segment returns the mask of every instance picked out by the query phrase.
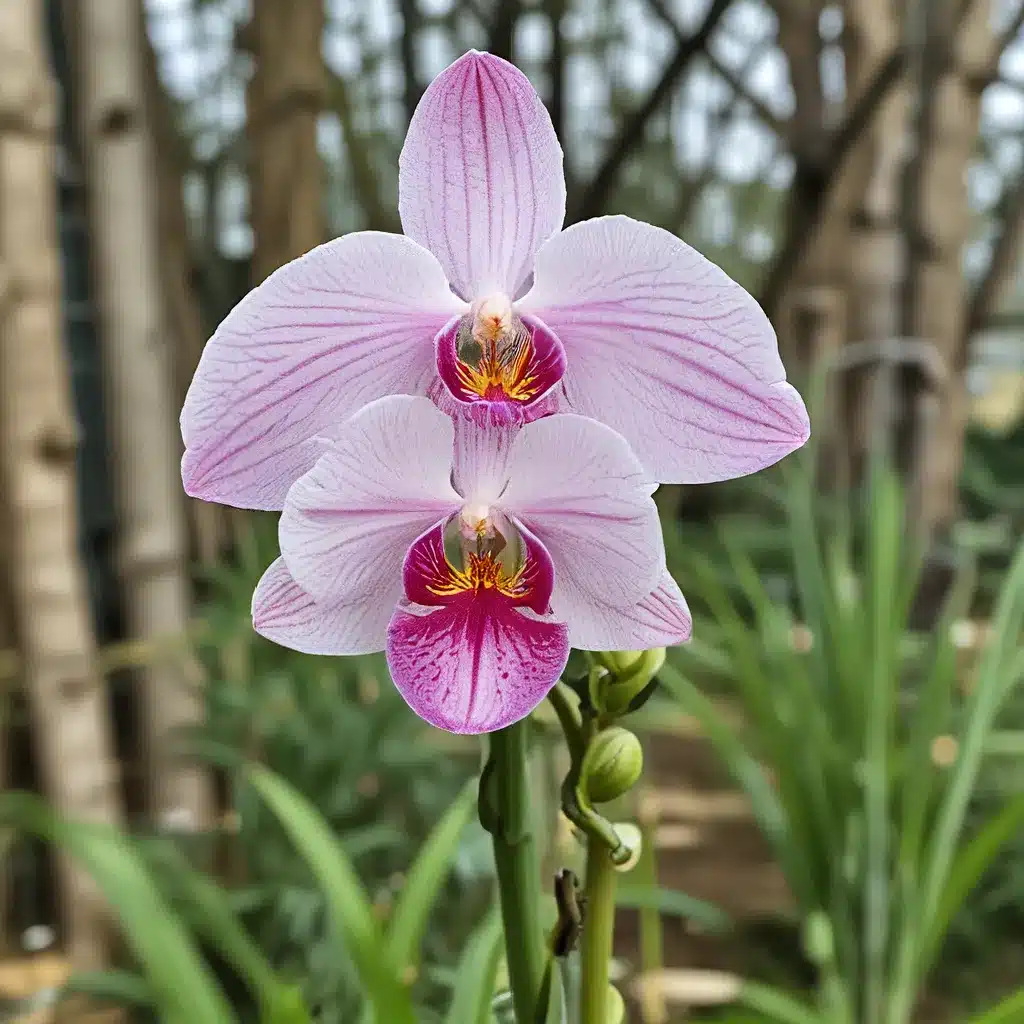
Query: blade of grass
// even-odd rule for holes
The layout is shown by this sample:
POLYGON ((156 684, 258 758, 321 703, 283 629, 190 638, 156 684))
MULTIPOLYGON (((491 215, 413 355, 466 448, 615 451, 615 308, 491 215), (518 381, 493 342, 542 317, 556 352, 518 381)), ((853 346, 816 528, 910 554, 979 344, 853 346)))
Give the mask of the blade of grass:
POLYGON ((868 573, 871 645, 864 756, 864 806, 866 861, 864 915, 865 1002, 867 1019, 882 1021, 885 999, 886 950, 889 938, 890 904, 889 840, 891 831, 889 758, 893 731, 892 712, 898 692, 896 676, 896 651, 903 624, 895 621, 901 556, 902 504, 898 483, 886 467, 875 467, 871 483, 868 573))
POLYGON ((1019 794, 1007 802, 958 853, 950 868, 937 910, 923 939, 922 956, 918 969, 922 975, 927 972, 937 953, 953 918, 1005 845, 1024 829, 1024 794, 1019 794))
POLYGON ((787 994, 773 987, 753 982, 743 982, 737 1000, 739 1004, 755 1011, 780 1024, 822 1024, 819 1015, 813 1010, 787 994))
POLYGON ((904 871, 912 873, 916 884, 920 866, 919 861, 929 806, 935 783, 935 768, 931 755, 931 747, 935 738, 950 727, 953 690, 956 678, 957 652, 951 640, 952 627, 967 611, 974 593, 976 576, 973 569, 959 573, 953 584, 935 629, 923 684, 918 685, 916 703, 911 717, 905 751, 900 861, 904 871))
POLYGON ((928 849, 922 892, 921 925, 927 935, 937 915, 983 754, 986 739, 991 732, 996 714, 1008 688, 1008 679, 1013 680, 1017 649, 1024 620, 1024 544, 1015 556, 997 602, 993 624, 993 638, 981 661, 977 682, 968 703, 965 729, 950 783, 944 795, 928 849))
POLYGON ((970 1024, 1018 1024, 1024 1017, 1024 988, 1017 991, 986 1012, 972 1020, 970 1024))
POLYGON ((472 817, 476 806, 477 782, 475 777, 467 783, 460 794, 434 828, 426 840, 409 872, 392 916, 387 938, 393 962, 403 971, 417 968, 419 949, 429 916, 436 904, 438 895, 454 859, 462 832, 472 817))
POLYGON ((56 815, 43 801, 26 793, 10 793, 0 796, 0 821, 39 836, 55 845, 83 866, 115 911, 128 944, 146 974, 161 1014, 169 1019, 185 1020, 198 1024, 230 1024, 236 1020, 228 1002, 176 915, 171 912, 127 838, 110 828, 86 823, 68 823, 56 815))
MULTIPOLYGON (((743 620, 722 584, 722 573, 714 569, 707 559, 696 552, 693 557, 694 579, 715 620, 735 668, 732 681, 740 692, 754 735, 764 747, 756 754, 767 759, 775 773, 788 816, 787 831, 794 845, 804 852, 812 849, 814 841, 808 806, 795 772, 791 739, 786 724, 791 713, 786 710, 787 696, 781 688, 773 686, 765 670, 759 639, 743 620)), ((811 869, 811 862, 805 859, 802 874, 803 889, 794 892, 815 892, 817 879, 811 869)), ((686 658, 685 648, 680 657, 686 658)), ((812 895, 809 902, 817 903, 812 895)))
POLYGON ((183 912, 195 929, 209 940, 218 953, 247 981, 263 1007, 272 1006, 280 997, 280 991, 285 987, 261 949, 243 927, 233 911, 226 892, 211 880, 193 869, 178 849, 169 843, 160 840, 147 843, 143 849, 150 861, 163 869, 176 895, 183 906, 183 912))
POLYGON ((491 1024, 491 1005, 502 948, 502 927, 499 909, 496 904, 470 937, 459 962, 456 984, 448 1012, 445 1018, 445 1024, 491 1024))
POLYGON ((249 781, 276 815, 323 888, 337 933, 343 939, 380 1024, 416 1024, 409 994, 399 976, 365 893, 351 864, 322 817, 308 800, 283 779, 258 766, 250 766, 246 772, 249 781))
POLYGON ((622 908, 636 910, 653 910, 664 916, 674 916, 697 923, 705 933, 724 934, 731 930, 733 923, 728 914, 715 905, 691 896, 683 892, 651 884, 624 882, 617 888, 616 905, 622 908))
POLYGON ((131 971, 115 969, 75 972, 64 986, 64 993, 84 995, 95 1001, 109 1003, 121 1006, 133 1006, 155 1008, 155 996, 151 986, 144 977, 131 971))

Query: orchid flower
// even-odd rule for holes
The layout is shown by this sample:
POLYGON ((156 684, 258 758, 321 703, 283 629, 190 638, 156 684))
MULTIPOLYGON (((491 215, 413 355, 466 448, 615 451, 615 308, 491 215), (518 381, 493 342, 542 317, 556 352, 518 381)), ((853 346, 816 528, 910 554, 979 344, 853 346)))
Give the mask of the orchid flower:
POLYGON ((474 409, 449 417, 424 397, 390 396, 372 402, 334 430, 316 463, 288 491, 279 528, 282 555, 265 573, 252 599, 255 630, 278 643, 309 653, 343 655, 386 650, 392 677, 411 708, 428 722, 450 731, 476 733, 497 730, 527 715, 544 697, 564 668, 570 647, 640 649, 681 642, 690 636, 690 617, 679 589, 667 572, 652 483, 622 437, 596 421, 567 413, 509 427, 495 410, 474 409))
POLYGON ((663 229, 620 216, 602 217, 562 229, 566 196, 560 145, 539 96, 522 73, 501 58, 472 50, 456 61, 429 85, 409 127, 399 165, 399 207, 405 236, 370 231, 341 236, 281 268, 243 299, 219 327, 204 351, 182 413, 184 484, 190 495, 244 507, 279 510, 292 483, 312 467, 323 449, 317 439, 372 400, 391 394, 430 395, 445 410, 476 405, 526 421, 558 409, 602 420, 624 436, 653 480, 695 484, 730 478, 762 469, 801 445, 808 436, 807 410, 787 381, 771 325, 753 298, 714 264, 663 229))

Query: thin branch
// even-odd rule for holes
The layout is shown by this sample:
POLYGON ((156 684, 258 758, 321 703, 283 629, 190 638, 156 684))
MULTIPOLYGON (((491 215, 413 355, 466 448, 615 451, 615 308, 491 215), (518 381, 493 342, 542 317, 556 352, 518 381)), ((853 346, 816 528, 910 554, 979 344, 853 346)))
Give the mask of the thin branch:
POLYGON ((566 44, 562 24, 565 11, 565 0, 549 0, 547 7, 552 39, 551 55, 548 62, 550 82, 550 92, 549 111, 556 134, 561 140, 565 129, 566 99, 566 44))
POLYGON ((669 95, 691 64, 706 49, 707 43, 733 0, 713 0, 701 26, 694 34, 679 41, 673 56, 656 84, 640 107, 627 117, 609 148, 597 172, 583 193, 570 218, 570 222, 590 218, 601 213, 625 162, 642 141, 647 124, 669 95))
POLYGON ((522 0, 497 0, 495 7, 495 15, 489 31, 487 48, 489 52, 514 63, 514 39, 516 23, 521 13, 522 0))
MULTIPOLYGON (((780 118, 767 104, 744 84, 744 80, 753 69, 753 62, 745 62, 744 67, 738 72, 727 66, 714 52, 710 47, 705 47, 704 55, 712 68, 726 83, 734 93, 748 104, 759 118, 781 138, 786 139, 789 133, 789 126, 784 118, 780 118)), ((662 23, 672 32, 678 45, 686 45, 687 37, 676 21, 664 0, 647 0, 649 6, 662 23)))
POLYGON ((832 186, 849 152, 905 69, 908 55, 902 47, 896 47, 879 66, 874 76, 833 134, 825 156, 820 164, 798 160, 794 192, 798 182, 803 205, 790 219, 788 234, 781 251, 767 274, 759 300, 770 317, 775 313, 784 288, 806 252, 832 186))
MULTIPOLYGON (((713 146, 698 176, 685 184, 683 188, 669 224, 672 230, 684 232, 694 207, 709 184, 714 180, 717 162, 727 135, 727 129, 734 118, 739 104, 743 98, 738 91, 733 91, 726 104, 715 112, 711 120, 711 129, 708 134, 713 141, 713 146)), ((751 49, 739 72, 743 76, 747 76, 766 51, 766 45, 758 45, 751 49)))
POLYGON ((1005 193, 1000 205, 1002 209, 1002 227, 994 246, 989 265, 984 276, 972 295, 968 308, 965 327, 968 338, 984 327, 995 313, 999 301, 1018 264, 1024 239, 1024 178, 1019 178, 1014 186, 1005 193))
POLYGON ((922 0, 917 12, 920 16, 919 37, 914 43, 917 86, 916 107, 912 132, 915 140, 912 157, 906 162, 901 184, 901 204, 900 217, 906 257, 905 273, 900 290, 900 319, 903 333, 909 335, 916 333, 918 308, 921 296, 923 269, 932 245, 927 235, 923 194, 925 174, 935 146, 935 117, 940 83, 949 65, 953 47, 952 26, 952 0, 922 0))
POLYGON ((766 102, 755 94, 744 84, 744 80, 752 69, 743 68, 738 72, 730 68, 709 48, 705 55, 710 65, 717 75, 723 79, 737 97, 749 105, 759 119, 785 142, 790 142, 791 125, 788 119, 780 117, 770 108, 766 102))
POLYGON ((367 226, 372 229, 388 231, 400 231, 400 225, 395 210, 382 194, 380 179, 372 165, 366 142, 355 129, 353 113, 346 80, 328 67, 327 71, 329 100, 329 105, 338 116, 349 159, 354 191, 367 219, 367 226))
POLYGON ((998 81, 1017 89, 1024 88, 1024 82, 1006 77, 1001 73, 1000 66, 1002 56, 1006 49, 1015 42, 1024 27, 1024 0, 1020 0, 1020 4, 1007 26, 994 40, 987 66, 978 74, 972 76, 972 83, 979 92, 989 85, 998 81))
POLYGON ((1013 43, 1024 28, 1024 0, 1020 0, 1020 4, 1006 28, 1000 35, 996 47, 995 63, 997 67, 1002 53, 1013 43))
POLYGON ((400 39, 400 52, 403 71, 403 100, 407 123, 411 121, 412 117, 423 91, 423 87, 418 78, 416 67, 416 50, 418 33, 421 22, 421 14, 417 0, 399 0, 399 8, 403 23, 400 39))

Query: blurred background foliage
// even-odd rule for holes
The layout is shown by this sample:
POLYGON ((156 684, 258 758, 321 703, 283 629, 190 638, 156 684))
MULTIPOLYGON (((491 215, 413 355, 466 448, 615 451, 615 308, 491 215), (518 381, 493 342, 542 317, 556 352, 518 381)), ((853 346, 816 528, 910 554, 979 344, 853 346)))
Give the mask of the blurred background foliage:
MULTIPOLYGON (((647 853, 621 890, 616 970, 632 1020, 868 1024, 1024 1022, 1024 697, 1020 691, 1024 494, 1024 284, 1019 263, 1024 206, 1024 2, 1001 0, 0 0, 0 282, 0 371, 0 678, 4 682, 0 1017, 45 1011, 63 985, 151 1020, 491 1024, 491 995, 503 986, 489 844, 471 807, 480 744, 430 731, 404 707, 380 658, 306 658, 257 638, 248 616, 253 585, 276 554, 275 518, 186 502, 179 492, 175 416, 207 335, 255 282, 319 241, 355 229, 397 230, 397 158, 410 114, 429 79, 470 46, 513 58, 542 93, 565 148, 570 220, 621 211, 675 231, 753 291, 771 314, 791 376, 813 402, 814 446, 756 479, 658 491, 670 567, 692 604, 695 641, 670 655, 655 696, 634 716, 648 763, 642 791, 612 810, 641 823, 647 853), (41 287, 42 321, 16 315, 59 263, 62 299, 41 287), (55 849, 68 851, 86 873, 70 871, 55 849), (110 939, 108 904, 123 928, 110 939)), ((535 718, 536 803, 547 878, 579 857, 556 801, 565 759, 551 712, 542 707, 535 718)))

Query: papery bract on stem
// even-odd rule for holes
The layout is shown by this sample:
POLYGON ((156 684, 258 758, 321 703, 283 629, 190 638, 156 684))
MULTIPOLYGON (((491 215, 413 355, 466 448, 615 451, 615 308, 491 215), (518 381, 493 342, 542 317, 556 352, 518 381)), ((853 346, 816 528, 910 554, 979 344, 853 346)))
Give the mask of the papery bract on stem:
POLYGON ((270 567, 254 594, 253 617, 257 631, 282 644, 314 653, 351 654, 386 649, 394 681, 412 708, 431 723, 455 732, 491 732, 523 717, 544 697, 563 669, 570 646, 653 647, 688 639, 691 617, 666 568, 652 484, 623 438, 602 424, 574 415, 554 415, 528 424, 507 423, 499 410, 469 408, 450 419, 425 398, 391 396, 372 403, 338 427, 316 464, 289 489, 280 526, 282 557, 270 567))
POLYGON ((399 205, 405 236, 362 231, 326 244, 279 270, 246 297, 220 325, 204 352, 182 412, 184 484, 191 495, 245 507, 281 509, 290 484, 313 466, 335 426, 367 402, 389 394, 430 395, 446 412, 468 404, 494 407, 506 421, 534 419, 558 409, 601 419, 623 434, 648 472, 659 482, 707 482, 749 473, 775 462, 804 442, 809 428, 803 401, 787 381, 771 325, 751 295, 693 249, 659 228, 622 217, 602 217, 562 229, 566 195, 561 149, 541 100, 523 74, 502 59, 472 50, 432 81, 413 117, 400 159, 399 205))

